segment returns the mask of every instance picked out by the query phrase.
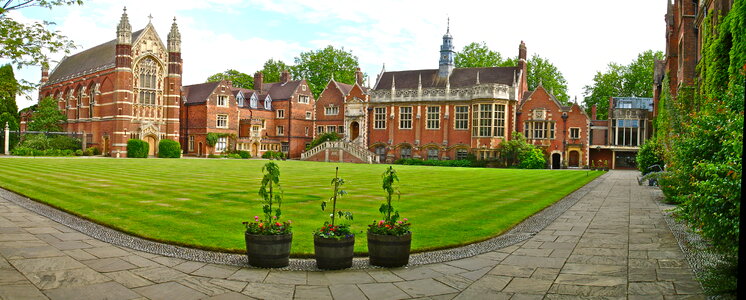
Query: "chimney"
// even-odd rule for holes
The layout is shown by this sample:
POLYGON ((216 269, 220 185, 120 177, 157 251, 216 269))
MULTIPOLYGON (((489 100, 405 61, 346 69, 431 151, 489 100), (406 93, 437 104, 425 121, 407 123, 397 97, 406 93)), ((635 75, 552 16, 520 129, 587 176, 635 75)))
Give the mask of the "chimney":
POLYGON ((527 49, 524 41, 521 41, 519 48, 518 63, 517 67, 521 72, 520 86, 523 92, 528 92, 527 77, 527 49))
POLYGON ((280 81, 282 83, 288 83, 286 82, 290 81, 290 74, 288 70, 283 70, 281 74, 280 81))
POLYGON ((358 85, 362 87, 363 85, 363 72, 362 74, 360 67, 356 68, 355 77, 356 75, 356 81, 358 85))
POLYGON ((254 90, 256 90, 260 94, 263 87, 263 73, 259 72, 256 72, 254 75, 254 90))
POLYGON ((48 81, 49 73, 48 68, 47 66, 43 64, 41 70, 41 85, 43 85, 48 81))
POLYGON ((597 108, 596 104, 593 104, 591 108, 591 120, 596 120, 597 118, 597 108))

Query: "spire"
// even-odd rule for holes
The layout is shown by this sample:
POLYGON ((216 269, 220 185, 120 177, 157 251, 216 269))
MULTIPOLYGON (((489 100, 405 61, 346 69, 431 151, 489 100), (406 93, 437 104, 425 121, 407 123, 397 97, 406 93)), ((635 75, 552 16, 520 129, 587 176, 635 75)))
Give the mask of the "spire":
POLYGON ((444 78, 450 76, 455 66, 454 61, 455 52, 454 47, 452 41, 453 39, 450 33, 450 19, 448 19, 447 31, 443 37, 443 42, 440 48, 439 73, 439 78, 444 78))
POLYGON ((167 37, 168 51, 171 52, 180 52, 180 46, 181 42, 180 35, 176 21, 176 17, 174 17, 170 32, 169 33, 167 37))
POLYGON ((117 28, 117 40, 118 44, 127 44, 127 45, 131 44, 132 32, 131 26, 128 19, 126 7, 124 7, 122 16, 121 17, 120 22, 117 28))

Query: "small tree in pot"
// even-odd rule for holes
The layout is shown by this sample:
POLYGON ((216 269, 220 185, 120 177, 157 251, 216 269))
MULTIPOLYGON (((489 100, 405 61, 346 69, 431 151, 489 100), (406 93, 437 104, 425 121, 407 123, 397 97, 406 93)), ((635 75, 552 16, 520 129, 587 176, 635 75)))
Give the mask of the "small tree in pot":
POLYGON ((412 233, 409 229, 411 225, 406 217, 399 221, 400 214, 391 205, 394 192, 399 196, 398 190, 394 184, 399 181, 396 171, 391 167, 383 173, 383 188, 386 193, 386 203, 382 204, 379 210, 384 216, 383 220, 374 221, 373 224, 369 225, 367 235, 369 256, 371 265, 387 267, 398 267, 408 264, 412 233))
POLYGON ((323 201, 321 205, 322 212, 326 210, 328 201, 332 203, 332 210, 330 216, 332 222, 326 221, 320 229, 314 233, 314 247, 317 267, 321 269, 341 269, 351 267, 354 251, 354 235, 351 230, 349 223, 342 223, 336 222, 337 218, 349 220, 353 220, 353 215, 350 211, 345 212, 337 210, 337 199, 347 193, 339 187, 345 184, 344 179, 338 177, 338 168, 337 166, 335 177, 330 183, 334 186, 334 192, 332 197, 327 201, 323 201))
POLYGON ((289 257, 292 240, 291 221, 280 222, 282 198, 282 192, 279 182, 280 171, 278 166, 273 162, 269 162, 263 166, 262 170, 264 174, 259 194, 262 198, 264 202, 263 208, 264 218, 260 220, 259 216, 255 216, 253 222, 243 222, 246 226, 246 230, 245 237, 249 264, 253 266, 266 268, 283 267, 289 265, 289 257))

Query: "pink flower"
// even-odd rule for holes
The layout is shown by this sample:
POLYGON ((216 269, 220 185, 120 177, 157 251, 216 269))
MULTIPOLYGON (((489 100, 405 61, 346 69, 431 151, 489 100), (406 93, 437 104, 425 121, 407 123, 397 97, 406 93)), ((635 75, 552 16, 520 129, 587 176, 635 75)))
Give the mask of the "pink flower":
POLYGON ((380 225, 378 226, 383 225, 384 221, 382 220, 380 220, 378 224, 380 225))
POLYGON ((403 218, 403 222, 404 220, 405 222, 409 220, 407 218, 403 218))

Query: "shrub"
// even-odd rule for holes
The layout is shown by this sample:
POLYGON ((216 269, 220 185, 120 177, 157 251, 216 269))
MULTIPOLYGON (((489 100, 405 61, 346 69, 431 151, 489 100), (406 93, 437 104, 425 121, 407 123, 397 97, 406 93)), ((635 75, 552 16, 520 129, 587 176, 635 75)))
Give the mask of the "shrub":
POLYGON ((84 154, 84 153, 81 149, 77 149, 77 151, 76 149, 74 153, 75 155, 76 156, 83 156, 84 154))
POLYGON ((180 158, 181 154, 181 147, 179 142, 173 140, 167 139, 163 139, 159 141, 158 150, 159 148, 158 155, 159 158, 180 158))
POLYGON ((53 149, 68 150, 75 150, 82 149, 82 140, 63 135, 55 135, 49 138, 49 147, 53 149))
POLYGON ((275 159, 280 159, 284 158, 284 154, 283 152, 267 151, 262 156, 262 158, 275 159))
POLYGON ((524 169, 544 169, 546 166, 546 161, 542 149, 534 148, 529 151, 522 154, 520 158, 520 162, 518 167, 524 169))
POLYGON ((236 159, 240 159, 242 158, 239 154, 235 153, 229 153, 231 154, 227 154, 227 158, 236 159))
POLYGON ((36 134, 32 135, 26 135, 23 140, 19 146, 36 150, 45 150, 50 148, 49 141, 46 135, 42 134, 36 134))
POLYGON ((222 158, 222 156, 213 154, 209 154, 208 157, 209 158, 222 158))
POLYGON ((321 134, 310 143, 306 148, 306 150, 312 149, 313 148, 327 141, 336 141, 341 139, 341 137, 338 133, 334 132, 327 132, 322 134, 321 134))
POLYGON ((242 151, 238 151, 238 156, 239 154, 240 158, 245 159, 251 158, 251 156, 250 152, 241 150, 242 151))
POLYGON ((659 142, 655 139, 649 139, 641 146, 636 158, 637 166, 640 172, 644 175, 656 170, 653 166, 657 165, 662 170, 664 165, 663 161, 662 152, 662 148, 659 142))
POLYGON ((433 166, 456 167, 473 167, 473 162, 469 160, 432 160, 410 159, 399 159, 394 162, 395 164, 410 165, 418 165, 433 166))
POLYGON ((147 158, 149 151, 149 144, 143 140, 135 139, 130 139, 127 143, 127 157, 132 158, 147 158))
MULTIPOLYGON (((14 155, 19 156, 72 156, 77 154, 77 151, 69 150, 70 149, 63 150, 57 149, 39 150, 20 146, 15 148, 10 152, 14 155)), ((82 150, 80 150, 82 154, 82 150)))

